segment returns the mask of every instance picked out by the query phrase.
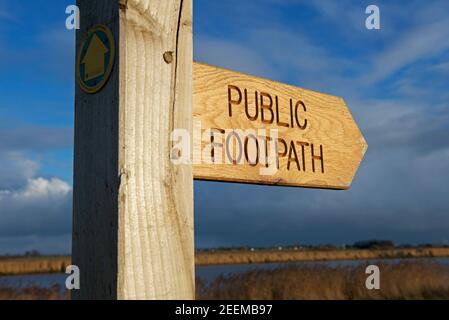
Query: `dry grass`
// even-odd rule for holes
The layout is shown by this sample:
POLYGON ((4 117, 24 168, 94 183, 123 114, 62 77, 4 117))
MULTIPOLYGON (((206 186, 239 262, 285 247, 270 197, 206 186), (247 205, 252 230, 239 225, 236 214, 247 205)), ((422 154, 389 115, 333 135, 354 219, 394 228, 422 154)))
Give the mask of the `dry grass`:
POLYGON ((333 268, 320 266, 314 267, 287 267, 274 270, 257 270, 218 278, 210 283, 198 282, 197 289, 197 298, 203 300, 316 300, 392 299, 449 299, 449 267, 431 263, 402 262, 397 264, 380 264, 381 274, 381 290, 368 291, 365 287, 366 275, 364 271, 366 266, 342 267, 333 268))
POLYGON ((70 257, 25 257, 21 258, 4 258, 0 259, 0 276, 13 275, 18 275, 39 274, 46 273, 44 274, 55 273, 64 273, 68 265, 70 265, 70 257))
MULTIPOLYGON (((232 251, 200 252, 196 254, 196 264, 200 266, 213 265, 242 264, 273 263, 308 261, 327 261, 350 260, 365 260, 388 259, 445 257, 449 257, 449 248, 414 248, 410 249, 372 250, 300 250, 296 251, 292 250, 277 251, 271 250, 262 250, 253 252, 249 251, 232 251)), ((71 257, 37 257, 3 258, 0 257, 0 276, 13 275, 64 273, 67 266, 71 264, 71 257)))
MULTIPOLYGON (((364 272, 365 266, 360 265, 347 267, 305 266, 298 265, 271 270, 256 270, 228 276, 221 276, 210 283, 206 283, 200 280, 197 281, 197 298, 201 300, 209 299, 232 300, 312 300, 381 299, 449 299, 449 267, 433 263, 423 262, 402 262, 387 264, 379 264, 381 271, 381 291, 370 291, 365 288, 365 281, 367 276, 364 272)), ((69 299, 69 294, 56 285, 50 288, 29 287, 25 288, 15 288, 5 287, 0 284, 0 300, 54 300, 69 299)))
POLYGON ((292 250, 274 251, 275 250, 247 251, 229 251, 203 252, 196 254, 196 261, 197 265, 215 265, 238 264, 274 263, 308 261, 327 261, 350 260, 368 260, 414 258, 449 257, 449 248, 409 248, 411 249, 365 250, 300 250, 296 251, 292 250))

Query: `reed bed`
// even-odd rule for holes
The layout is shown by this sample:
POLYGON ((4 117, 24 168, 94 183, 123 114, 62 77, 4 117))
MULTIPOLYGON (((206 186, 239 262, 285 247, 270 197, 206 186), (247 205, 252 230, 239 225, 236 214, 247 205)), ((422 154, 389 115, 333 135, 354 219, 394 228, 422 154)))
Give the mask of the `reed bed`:
MULTIPOLYGON (((379 263, 381 274, 381 290, 367 290, 365 286, 366 275, 365 273, 366 265, 342 266, 333 267, 322 265, 292 265, 271 270, 261 269, 255 269, 247 272, 218 277, 210 282, 197 278, 197 299, 202 300, 348 300, 371 299, 449 299, 449 266, 426 261, 405 261, 397 263, 379 263)), ((70 299, 70 294, 56 285, 49 288, 29 287, 13 288, 3 285, 0 280, 0 300, 55 300, 70 299)))
POLYGON ((386 263, 378 264, 381 271, 381 290, 366 290, 365 282, 367 277, 365 273, 366 265, 329 267, 325 266, 292 266, 271 270, 255 270, 239 274, 235 274, 228 276, 221 276, 209 283, 200 280, 197 284, 197 299, 202 300, 333 300, 388 299, 394 300, 413 299, 449 299, 449 266, 426 262, 415 262, 386 263))
POLYGON ((387 249, 357 250, 353 249, 343 250, 273 250, 241 251, 229 251, 201 252, 196 254, 196 265, 215 265, 238 264, 278 263, 288 262, 311 261, 327 261, 350 260, 367 260, 417 258, 426 258, 449 257, 449 248, 416 248, 402 249, 387 249))
POLYGON ((15 275, 43 274, 58 273, 64 273, 66 269, 71 263, 70 257, 21 257, 19 258, 4 258, 0 259, 0 276, 15 275))
MULTIPOLYGON (((248 250, 232 251, 217 251, 197 252, 195 259, 196 265, 200 266, 215 265, 244 264, 279 263, 309 261, 328 261, 351 260, 368 260, 391 259, 420 258, 436 258, 449 257, 449 248, 412 248, 410 249, 394 249, 384 250, 380 249, 372 250, 286 250, 279 251, 271 250, 258 250, 253 252, 248 250)), ((26 257, 12 258, 0 257, 0 276, 13 275, 43 274, 58 273, 65 272, 66 267, 71 264, 71 257, 43 257, 26 257)))

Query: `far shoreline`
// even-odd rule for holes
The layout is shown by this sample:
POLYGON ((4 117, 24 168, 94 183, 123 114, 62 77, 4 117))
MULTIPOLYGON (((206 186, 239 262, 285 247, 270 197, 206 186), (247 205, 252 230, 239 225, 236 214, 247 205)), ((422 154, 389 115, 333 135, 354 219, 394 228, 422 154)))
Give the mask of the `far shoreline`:
MULTIPOLYGON (((428 248, 418 247, 416 248, 374 249, 303 249, 294 250, 292 249, 278 250, 271 249, 249 250, 215 250, 201 251, 197 252, 195 258, 196 266, 214 266, 277 263, 316 262, 351 260, 373 260, 396 259, 439 258, 449 258, 449 247, 436 247, 428 248)), ((25 257, 0 257, 0 276, 28 275, 39 274, 65 273, 66 268, 71 264, 71 260, 70 256, 47 256, 25 257)))
POLYGON ((449 258, 449 248, 413 248, 381 249, 351 249, 329 250, 305 249, 307 250, 268 250, 246 251, 226 251, 204 252, 197 253, 196 258, 196 266, 226 265, 253 264, 276 263, 313 262, 338 261, 347 260, 373 260, 396 259, 438 258, 449 258))

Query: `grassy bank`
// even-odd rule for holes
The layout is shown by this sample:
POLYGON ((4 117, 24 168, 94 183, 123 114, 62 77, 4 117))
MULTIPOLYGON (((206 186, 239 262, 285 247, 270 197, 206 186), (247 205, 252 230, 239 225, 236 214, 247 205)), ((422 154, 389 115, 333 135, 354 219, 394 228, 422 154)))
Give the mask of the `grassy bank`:
POLYGON ((389 259, 422 258, 449 257, 449 248, 411 248, 409 249, 393 249, 383 250, 379 249, 373 250, 289 250, 276 251, 274 250, 246 251, 222 251, 198 253, 196 257, 196 261, 197 265, 215 265, 238 264, 273 263, 311 261, 327 261, 350 260, 370 260, 389 259))
POLYGON ((17 258, 0 258, 0 276, 13 275, 40 274, 44 273, 48 274, 53 273, 64 273, 68 265, 70 265, 71 261, 70 257, 21 257, 17 258))
POLYGON ((385 299, 449 299, 449 268, 438 264, 402 262, 398 264, 383 264, 379 265, 381 272, 381 289, 372 291, 366 289, 365 284, 366 279, 365 266, 343 267, 307 267, 301 266, 281 268, 274 270, 258 270, 218 278, 211 283, 197 282, 197 298, 206 300, 332 300, 385 299))
MULTIPOLYGON (((449 299, 449 267, 432 263, 414 261, 379 265, 381 272, 381 290, 368 291, 365 287, 365 266, 332 267, 320 266, 292 266, 270 270, 256 270, 228 276, 221 276, 211 282, 207 282, 197 279, 197 299, 202 300, 235 300, 344 300, 367 299, 449 299)), ((69 294, 57 286, 48 289, 32 287, 23 289, 3 287, 0 280, 0 299, 15 299, 22 300, 31 299, 52 300, 69 298, 69 294)))
MULTIPOLYGON (((304 261, 327 261, 350 260, 370 260, 389 259, 422 258, 449 257, 449 248, 410 248, 412 249, 370 250, 290 250, 277 251, 273 250, 243 251, 232 251, 198 252, 196 255, 196 264, 200 266, 215 265, 244 264, 269 263, 297 262, 304 261)), ((49 273, 59 273, 64 272, 67 266, 71 264, 70 257, 24 257, 22 258, 0 258, 0 276, 49 273)))

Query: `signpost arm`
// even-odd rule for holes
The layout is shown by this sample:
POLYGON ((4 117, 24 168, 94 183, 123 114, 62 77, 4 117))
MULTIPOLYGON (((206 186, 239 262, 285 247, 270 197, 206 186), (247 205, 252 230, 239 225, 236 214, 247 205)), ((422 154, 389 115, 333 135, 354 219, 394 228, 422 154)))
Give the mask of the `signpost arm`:
POLYGON ((101 91, 95 94, 88 94, 77 88, 76 92, 73 263, 81 269, 81 290, 73 292, 76 299, 194 299, 193 178, 191 165, 174 165, 170 160, 171 141, 170 134, 175 129, 183 129, 191 133, 192 127, 192 0, 186 0, 95 0, 78 0, 81 16, 81 27, 77 35, 77 48, 88 29, 97 24, 104 24, 112 30, 117 46, 116 62, 109 81, 101 91))

